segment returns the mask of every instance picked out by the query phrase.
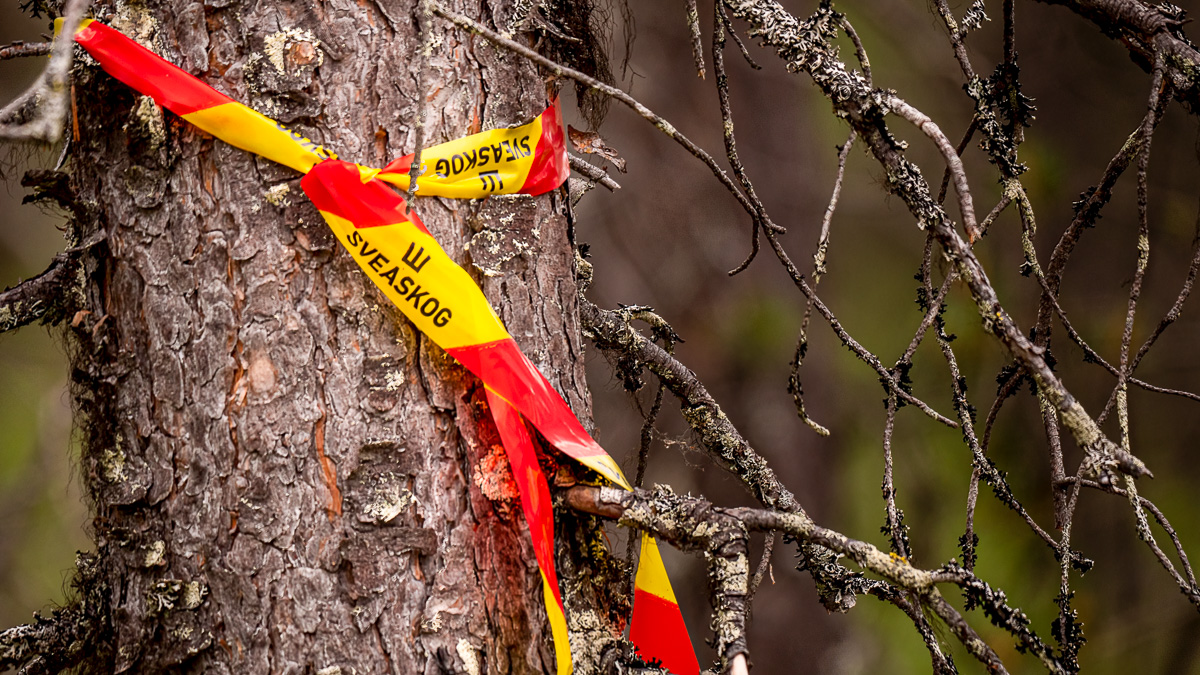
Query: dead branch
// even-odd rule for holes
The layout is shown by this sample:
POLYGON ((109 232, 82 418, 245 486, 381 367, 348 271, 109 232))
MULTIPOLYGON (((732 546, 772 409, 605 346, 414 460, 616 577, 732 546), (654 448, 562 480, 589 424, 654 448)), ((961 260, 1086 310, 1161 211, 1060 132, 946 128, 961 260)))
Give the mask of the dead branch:
POLYGON ((43 56, 51 53, 52 49, 52 43, 47 42, 31 43, 25 43, 20 40, 9 45, 0 48, 0 60, 10 60, 8 59, 36 56, 43 56))
POLYGON ((60 141, 68 109, 68 77, 73 59, 74 43, 72 39, 88 5, 88 0, 68 0, 64 13, 63 36, 54 47, 49 64, 38 78, 26 91, 0 110, 0 139, 54 143, 60 141), (26 117, 13 124, 14 118, 26 117))
POLYGON ((76 559, 76 575, 72 582, 76 598, 71 604, 53 611, 48 618, 35 613, 33 622, 0 631, 0 669, 16 669, 20 675, 54 675, 74 666, 90 651, 99 648, 98 643, 108 627, 104 611, 107 594, 97 570, 98 560, 95 556, 79 553, 76 559))
MULTIPOLYGON (((735 185, 709 154, 677 130, 674 126, 626 93, 591 77, 550 60, 534 51, 468 18, 450 11, 434 2, 432 12, 465 30, 483 36, 494 44, 519 55, 545 68, 555 75, 572 79, 623 103, 632 109, 707 165, 714 175, 738 201, 749 214, 757 218, 759 214, 753 205, 735 185)), ((785 231, 782 227, 768 221, 764 226, 776 231, 785 231)))
POLYGON ((74 282, 73 278, 76 267, 76 257, 67 253, 59 253, 53 260, 48 268, 38 275, 0 293, 0 333, 7 332, 43 319, 49 319, 56 322, 62 318, 61 311, 69 297, 68 289, 74 282))

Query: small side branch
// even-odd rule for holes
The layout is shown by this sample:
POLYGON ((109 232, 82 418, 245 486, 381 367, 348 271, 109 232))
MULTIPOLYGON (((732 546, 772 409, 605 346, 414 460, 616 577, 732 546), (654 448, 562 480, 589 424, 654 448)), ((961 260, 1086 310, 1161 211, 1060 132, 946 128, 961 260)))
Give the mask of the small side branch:
POLYGON ((50 617, 43 617, 35 613, 33 622, 0 631, 0 671, 15 670, 22 675, 52 675, 65 671, 80 662, 88 652, 102 647, 102 637, 107 628, 103 610, 107 590, 100 580, 97 560, 94 556, 80 553, 76 559, 77 573, 72 585, 79 597, 68 606, 54 610, 50 617))
POLYGON ((619 190, 622 187, 606 173, 603 169, 592 164, 574 155, 569 155, 569 164, 571 169, 581 174, 590 180, 599 184, 611 191, 619 190))
POLYGON ((51 53, 52 49, 52 43, 47 42, 31 43, 26 43, 19 41, 0 48, 0 60, 10 60, 8 59, 36 56, 43 56, 51 53))
POLYGON ((43 319, 49 316, 54 319, 62 318, 56 315, 67 295, 65 291, 70 282, 74 268, 74 257, 68 253, 60 253, 54 259, 50 266, 40 274, 0 293, 0 333, 7 332, 43 319))
MULTIPOLYGON (((681 412, 708 452, 741 479, 758 501, 771 509, 804 515, 804 509, 796 498, 782 483, 763 457, 755 451, 728 418, 695 374, 665 350, 636 331, 616 312, 603 310, 580 296, 580 318, 584 335, 600 349, 620 361, 649 369, 658 376, 663 386, 680 400, 681 412)), ((893 595, 885 584, 861 578, 838 563, 833 553, 820 547, 806 544, 801 547, 804 568, 812 574, 824 606, 831 611, 847 611, 856 604, 855 595, 863 593, 876 593, 889 597, 893 595)))
POLYGON ((980 660, 991 674, 1008 672, 999 657, 976 633, 957 610, 946 601, 935 587, 937 583, 952 583, 967 591, 995 624, 1014 635, 1023 647, 1038 656, 1052 673, 1064 672, 1037 635, 1028 628, 1028 621, 1023 612, 1008 605, 1004 593, 993 590, 968 571, 953 565, 933 572, 915 568, 897 556, 890 555, 867 543, 818 525, 806 515, 748 508, 719 508, 699 498, 678 495, 660 485, 652 492, 639 489, 631 492, 609 487, 575 486, 566 491, 566 503, 573 508, 616 520, 621 524, 642 529, 684 550, 703 551, 710 560, 710 578, 712 587, 719 654, 726 660, 731 653, 745 652, 743 627, 738 617, 724 613, 743 598, 748 570, 744 559, 747 532, 779 532, 798 540, 818 545, 846 557, 864 569, 915 595, 950 628, 973 656, 980 660), (739 573, 722 574, 718 567, 738 565, 739 573), (725 562, 713 564, 714 557, 725 562))

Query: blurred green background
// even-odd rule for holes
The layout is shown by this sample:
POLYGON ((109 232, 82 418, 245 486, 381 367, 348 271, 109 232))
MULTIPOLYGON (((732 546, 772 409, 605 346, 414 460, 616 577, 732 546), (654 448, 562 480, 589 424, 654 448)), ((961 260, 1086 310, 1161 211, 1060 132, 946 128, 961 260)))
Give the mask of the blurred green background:
MULTIPOLYGON (((601 306, 652 304, 687 341, 676 350, 818 522, 886 549, 882 480, 883 393, 873 372, 842 347, 820 318, 814 316, 803 377, 809 413, 833 432, 821 439, 797 419, 785 385, 805 302, 768 250, 741 276, 725 275, 749 253, 749 219, 702 165, 628 110, 614 106, 601 132, 630 163, 619 193, 593 192, 580 204, 577 237, 591 246, 596 275, 590 298, 601 306)), ((76 549, 88 548, 70 431, 64 351, 52 331, 31 327, 0 336, 0 624, 13 625, 58 601, 76 549)), ((1023 177, 1039 219, 1037 246, 1043 263, 1071 215, 1071 201, 1093 182, 1143 114, 1150 78, 1127 59, 1125 49, 1067 10, 1018 1, 1017 41, 1025 91, 1037 100, 1038 114, 1020 154, 1031 170, 1023 177)), ((1080 656, 1087 673, 1200 673, 1200 616, 1140 542, 1124 500, 1084 492, 1075 524, 1074 547, 1098 562, 1092 573, 1072 579, 1088 643, 1080 656)), ((788 75, 778 57, 747 42, 763 71, 748 68, 732 44, 726 52, 740 153, 796 264, 807 271, 835 174, 836 148, 849 132, 805 76, 788 75)), ((885 195, 879 165, 859 148, 851 153, 821 294, 851 334, 890 365, 901 353, 921 319, 914 297, 924 237, 900 201, 885 195)), ((794 572, 794 547, 777 546, 770 579, 755 599, 750 641, 756 675, 791 673, 928 673, 929 657, 911 625, 897 610, 866 597, 847 615, 825 613, 806 574, 794 572)), ((866 45, 878 86, 894 89, 958 140, 972 113, 940 19, 926 2, 843 3, 866 45)), ((919 567, 935 567, 958 555, 971 460, 959 436, 908 407, 900 412, 893 445, 896 485, 919 567)), ((627 71, 623 71, 620 28, 611 55, 622 86, 718 157, 723 154, 714 82, 695 78, 682 2, 631 2, 637 33, 627 71)), ((1198 204, 1197 119, 1173 106, 1155 140, 1151 164, 1151 261, 1134 340, 1138 344, 1171 304, 1184 278, 1194 241, 1198 204)), ((1130 172, 1096 229, 1086 232, 1067 272, 1062 301, 1077 327, 1108 359, 1116 359, 1134 260, 1136 210, 1130 172)), ((1135 390, 1130 398, 1134 449, 1157 474, 1139 488, 1162 508, 1192 553, 1200 549, 1200 513, 1193 502, 1200 469, 1194 458, 1200 423, 1196 404, 1135 390)), ((979 574, 1029 615, 1036 630, 1048 641, 1058 580, 1054 555, 984 488, 978 506, 979 574)), ((4 154, 5 222, 0 227, 0 285, 37 274, 63 245, 53 215, 19 204, 24 165, 53 166, 56 150, 4 154)), ((1045 440, 1034 400, 1025 393, 1005 406, 993 436, 990 453, 1034 518, 1052 532, 1045 440)), ((668 399, 647 478, 725 505, 753 504, 735 480, 700 453, 668 399)), ((630 470, 650 386, 632 400, 599 354, 588 352, 599 439, 630 470)), ((1024 328, 1033 324, 1038 296, 1036 281, 1022 276, 1018 222, 1009 211, 976 248, 1005 306, 1024 328)), ((955 289, 947 318, 960 364, 982 418, 994 397, 996 372, 1006 361, 998 344, 983 333, 966 293, 955 289)), ((1139 369, 1139 376, 1164 386, 1198 389, 1197 314, 1190 305, 1139 369)), ((705 574, 699 560, 663 548, 702 663, 711 659, 705 574)), ((1101 409, 1115 380, 1082 358, 1056 326, 1057 369, 1091 412, 1101 409)), ((936 344, 928 340, 915 357, 915 393, 947 415, 952 411, 947 370, 936 344)), ((995 172, 973 145, 965 160, 979 213, 986 213, 999 195, 995 172)), ((968 617, 1015 673, 1042 670, 977 613, 968 617)), ((1001 25, 993 20, 968 39, 976 70, 987 75, 999 58, 1001 25)), ((936 184, 943 166, 933 146, 910 126, 894 120, 893 132, 910 142, 910 155, 936 184)), ((1 42, 38 39, 44 23, 20 19, 12 3, 5 6, 1 42)), ((22 88, 41 64, 28 60, 0 64, 5 98, 22 88)), ((983 671, 946 635, 962 673, 983 671)), ((788 10, 805 17, 816 3, 786 0, 788 10)), ((701 24, 711 35, 711 3, 701 0, 701 24)), ((1070 467, 1080 458, 1068 442, 1070 467)))
MULTIPOLYGON (((28 621, 33 610, 45 610, 62 601, 73 568, 74 552, 90 548, 83 526, 87 517, 75 468, 75 446, 71 438, 71 409, 67 388, 67 359, 57 330, 36 325, 0 335, 0 626, 6 627, 28 621)), ((55 166, 59 149, 22 146, 0 149, 0 213, 5 214, 0 227, 0 288, 6 288, 45 270, 54 254, 66 247, 58 227, 63 218, 36 206, 20 204, 25 191, 18 183, 26 168, 55 166)), ((0 12, 0 45, 16 41, 41 42, 40 33, 49 31, 47 20, 33 20, 18 13, 16 2, 10 2, 0 12)), ((26 88, 43 66, 44 59, 34 57, 0 62, 0 100, 7 102, 26 88)))

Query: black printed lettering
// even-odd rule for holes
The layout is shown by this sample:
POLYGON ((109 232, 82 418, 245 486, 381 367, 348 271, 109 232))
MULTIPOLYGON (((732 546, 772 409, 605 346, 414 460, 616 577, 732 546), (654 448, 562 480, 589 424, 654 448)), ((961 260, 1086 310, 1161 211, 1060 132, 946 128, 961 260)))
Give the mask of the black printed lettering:
POLYGON ((379 275, 383 278, 388 280, 389 284, 394 285, 399 271, 398 267, 392 267, 386 272, 379 275))
POLYGON ((452 317, 451 309, 446 308, 441 308, 433 318, 433 323, 440 328, 446 326, 452 317))
POLYGON ((402 256, 402 261, 415 271, 419 273, 425 265, 430 261, 431 257, 426 255, 423 260, 420 259, 424 252, 423 247, 416 247, 415 243, 410 243, 408 249, 402 256))
POLYGON ((406 295, 405 300, 412 301, 414 308, 419 309, 422 298, 429 295, 429 291, 421 291, 422 287, 418 284, 406 295))
POLYGON ((450 165, 445 158, 439 158, 436 163, 435 170, 436 175, 440 178, 447 178, 450 170, 450 165))
POLYGON ((362 242, 362 238, 360 234, 355 230, 351 232, 348 238, 348 242, 351 247, 356 247, 362 242))
POLYGON ((528 157, 533 153, 530 149, 529 144, 530 136, 526 136, 521 139, 519 143, 524 152, 524 156, 528 157))
POLYGON ((377 272, 381 271, 383 265, 389 262, 388 258, 382 254, 376 254, 367 264, 377 272))
POLYGON ((424 316, 429 317, 434 315, 439 308, 440 303, 436 298, 430 297, 421 304, 420 311, 424 316))
POLYGON ((475 168, 479 154, 476 148, 463 153, 463 155, 466 159, 466 164, 465 169, 468 170, 475 168))
POLYGON ((378 248, 371 248, 369 242, 364 240, 361 244, 359 253, 360 257, 366 258, 368 256, 374 254, 378 252, 378 248))
POLYGON ((490 145, 492 152, 493 162, 499 163, 503 161, 502 148, 500 144, 490 145))
POLYGON ((406 276, 400 279, 399 286, 395 288, 401 295, 408 294, 410 287, 414 284, 414 280, 410 277, 406 276))
POLYGON ((514 161, 517 157, 513 150, 513 143, 507 140, 503 142, 504 149, 507 153, 507 157, 508 161, 514 161))
POLYGON ((456 154, 451 158, 450 165, 452 174, 458 174, 462 172, 464 163, 462 156, 460 154, 456 154))
POLYGON ((478 149, 478 158, 479 156, 478 166, 481 168, 485 166, 489 163, 490 159, 489 155, 486 144, 483 148, 478 149))
POLYGON ((498 189, 503 189, 503 182, 499 175, 498 170, 480 172, 479 177, 482 183, 482 189, 490 192, 494 192, 498 189))

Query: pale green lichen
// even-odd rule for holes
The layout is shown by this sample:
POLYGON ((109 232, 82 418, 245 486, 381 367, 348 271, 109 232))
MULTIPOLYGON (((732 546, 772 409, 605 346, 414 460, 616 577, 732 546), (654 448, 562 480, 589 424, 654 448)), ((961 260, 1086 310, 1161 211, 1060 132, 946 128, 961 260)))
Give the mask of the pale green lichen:
POLYGON ((155 583, 146 593, 147 608, 151 614, 160 614, 174 609, 179 600, 180 593, 184 585, 182 581, 173 579, 167 579, 155 583))
POLYGON ((101 474, 108 483, 116 484, 126 480, 125 470, 126 456, 119 446, 120 438, 118 435, 117 439, 118 445, 111 448, 106 448, 102 453, 99 459, 101 474))
POLYGON ((406 384, 407 380, 405 373, 401 371, 389 371, 384 374, 385 389, 389 391, 396 391, 400 389, 406 384))
POLYGON ((567 613, 569 642, 576 675, 590 675, 599 671, 594 665, 602 662, 602 656, 616 640, 608 624, 594 610, 571 607, 567 613))
POLYGON ((291 203, 287 196, 290 192, 290 186, 286 183, 282 183, 269 188, 264 193, 264 197, 268 203, 273 206, 282 208, 290 205, 291 203))
POLYGON ((273 34, 265 38, 263 52, 267 59, 275 68, 280 75, 288 75, 286 58, 288 49, 296 45, 309 44, 313 50, 312 61, 303 65, 317 67, 323 64, 323 53, 320 48, 322 42, 308 29, 291 28, 273 34))
POLYGON ((141 128, 146 144, 146 150, 152 153, 157 151, 164 143, 166 139, 166 130, 162 111, 152 98, 148 96, 141 96, 133 113, 134 119, 141 128))
POLYGON ((109 22, 111 26, 137 42, 149 48, 155 48, 155 38, 159 31, 159 23, 142 2, 130 2, 120 1, 116 3, 115 13, 109 22))
POLYGON ((156 567, 164 564, 165 554, 165 542, 162 540, 156 540, 147 547, 142 563, 144 567, 156 567))
POLYGON ((389 484, 379 487, 375 492, 374 499, 363 508, 364 516, 371 522, 382 524, 392 521, 411 506, 415 500, 414 495, 408 490, 393 484, 389 484))
POLYGON ((17 323, 17 318, 22 311, 23 302, 18 301, 6 306, 0 306, 0 332, 10 330, 16 327, 17 323))
POLYGON ((435 610, 433 617, 422 621, 420 628, 422 633, 437 633, 442 628, 443 624, 440 610, 435 610))
MULTIPOLYGON (((532 253, 532 248, 529 243, 519 240, 515 240, 503 233, 492 229, 484 229, 473 236, 463 249, 467 251, 481 251, 486 254, 487 262, 473 260, 473 266, 480 270, 485 277, 497 277, 503 274, 501 266, 516 258, 526 256, 532 253), (512 249, 505 252, 504 247, 512 241, 512 249)), ((512 214, 508 216, 510 223, 515 214, 512 214)), ((502 216, 500 222, 507 224, 502 216)))
POLYGON ((200 581, 192 581, 184 585, 181 598, 183 607, 188 610, 196 610, 202 603, 204 598, 207 594, 207 589, 200 581))

